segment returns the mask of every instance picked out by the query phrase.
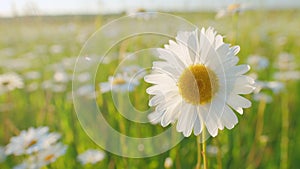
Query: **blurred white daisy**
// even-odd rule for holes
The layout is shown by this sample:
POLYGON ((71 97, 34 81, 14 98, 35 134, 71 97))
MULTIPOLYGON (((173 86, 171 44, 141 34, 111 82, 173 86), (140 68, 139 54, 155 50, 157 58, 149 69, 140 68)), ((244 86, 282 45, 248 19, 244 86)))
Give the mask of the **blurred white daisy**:
POLYGON ((274 74, 274 78, 278 80, 286 81, 289 80, 299 80, 300 78, 300 71, 286 71, 282 72, 277 72, 274 74))
POLYGON ((110 76, 107 82, 100 83, 100 88, 102 93, 108 92, 109 91, 122 92, 129 91, 133 91, 136 86, 140 84, 139 83, 138 79, 129 76, 125 73, 120 73, 115 76, 110 76))
POLYGON ((154 84, 146 90, 148 94, 154 95, 149 102, 149 106, 156 106, 155 111, 148 116, 152 123, 160 122, 164 127, 177 120, 177 131, 182 132, 184 136, 189 137, 193 130, 195 135, 199 135, 203 130, 205 126, 211 136, 215 137, 218 133, 218 129, 224 129, 224 127, 231 129, 238 123, 238 118, 232 109, 236 110, 238 113, 243 114, 243 108, 247 108, 251 106, 251 102, 238 94, 248 94, 252 92, 254 88, 254 79, 244 75, 249 69, 249 65, 236 65, 239 60, 236 55, 240 50, 239 46, 230 47, 230 45, 223 42, 223 37, 215 32, 213 28, 208 28, 206 31, 203 27, 201 31, 197 29, 191 32, 179 32, 175 41, 170 40, 168 45, 163 49, 157 49, 158 55, 163 61, 153 62, 152 73, 144 78, 146 82, 154 84))
POLYGON ((0 145, 0 163, 4 161, 5 161, 6 157, 5 151, 4 147, 1 147, 0 145))
POLYGON ((26 86, 26 91, 31 92, 36 91, 39 87, 39 83, 37 82, 33 82, 27 85, 26 86))
POLYGON ((91 76, 89 72, 85 72, 78 74, 76 81, 77 80, 79 82, 83 83, 89 81, 91 78, 91 76))
POLYGON ((42 167, 37 163, 30 162, 28 161, 29 160, 25 161, 20 164, 13 167, 13 169, 39 169, 42 167))
POLYGON ((24 75, 26 79, 31 80, 39 79, 41 77, 41 73, 37 71, 28 71, 30 72, 26 72, 24 75))
POLYGON ((253 95, 253 99, 256 101, 263 101, 267 103, 271 103, 273 100, 273 98, 269 95, 265 93, 261 92, 260 93, 256 93, 253 95))
POLYGON ((30 156, 26 159, 20 164, 13 167, 13 169, 39 169, 44 166, 38 161, 37 160, 36 156, 35 155, 31 155, 33 156, 30 156))
POLYGON ((0 65, 0 67, 2 67, 8 70, 14 71, 18 71, 20 72, 25 70, 26 69, 31 68, 33 62, 32 59, 24 58, 14 58, 12 59, 8 58, 10 59, 1 60, 0 65))
POLYGON ((57 45, 52 45, 49 50, 51 50, 49 51, 53 54, 58 54, 63 52, 64 51, 64 47, 61 45, 55 44, 57 45))
POLYGON ((58 158, 66 153, 67 146, 62 144, 63 143, 58 143, 53 145, 52 145, 46 149, 42 150, 43 151, 38 152, 37 157, 37 161, 43 166, 47 165, 56 161, 57 159, 58 158))
POLYGON ((137 65, 129 65, 131 66, 122 67, 122 71, 125 72, 127 72, 125 73, 132 77, 133 76, 137 78, 139 80, 145 76, 146 74, 146 73, 143 68, 137 65))
POLYGON ((24 130, 17 136, 11 138, 9 143, 6 147, 6 149, 5 153, 8 155, 13 154, 15 155, 30 154, 47 148, 53 144, 61 137, 60 134, 56 133, 48 133, 49 129, 48 127, 41 127, 37 128, 30 128, 26 131, 24 130))
POLYGON ((248 8, 246 4, 245 4, 234 3, 229 5, 224 9, 220 9, 217 13, 215 17, 217 19, 223 18, 223 17, 236 14, 236 13, 240 13, 246 10, 248 9, 246 8, 248 8))
POLYGON ((42 89, 43 89, 47 91, 51 91, 55 93, 61 93, 66 91, 67 87, 65 83, 59 83, 52 80, 47 80, 43 81, 41 85, 42 89))
POLYGON ((209 155, 213 156, 217 156, 218 152, 219 152, 219 148, 217 146, 211 145, 207 145, 206 150, 209 155))
POLYGON ((247 62, 250 65, 252 69, 257 70, 261 70, 267 68, 269 65, 269 61, 266 57, 257 55, 252 55, 248 57, 247 62))
POLYGON ((290 70, 291 71, 296 69, 297 67, 295 61, 294 55, 287 53, 280 53, 278 56, 277 60, 275 64, 275 67, 281 71, 286 71, 290 70))
POLYGON ((164 167, 167 169, 171 168, 173 165, 173 161, 171 157, 167 157, 164 162, 164 167))
POLYGON ((148 20, 153 18, 157 15, 156 14, 155 12, 148 12, 144 9, 142 8, 138 8, 140 9, 132 10, 126 12, 128 16, 134 18, 147 21, 148 20))
POLYGON ((260 93, 261 90, 265 89, 269 89, 275 94, 277 94, 283 90, 285 86, 284 85, 283 83, 276 81, 262 81, 256 80, 254 93, 260 93))
POLYGON ((54 81, 60 83, 66 83, 71 79, 69 75, 64 71, 62 70, 58 70, 60 71, 56 71, 53 76, 54 81))
POLYGON ((297 67, 294 56, 292 54, 286 53, 283 53, 279 54, 275 67, 278 68, 278 71, 274 73, 274 78, 277 80, 283 81, 294 80, 299 80, 300 78, 300 71, 296 70, 297 67))
POLYGON ((86 151, 79 155, 78 154, 77 160, 83 165, 90 163, 90 164, 94 164, 98 162, 103 160, 105 156, 105 153, 101 151, 92 149, 90 149, 86 151))
POLYGON ((23 88, 24 85, 23 80, 18 74, 14 73, 8 73, 0 75, 0 94, 3 93, 7 93, 5 92, 11 91, 15 89, 18 89, 23 88))
POLYGON ((80 96, 84 96, 84 97, 92 99, 92 98, 96 98, 97 94, 97 91, 96 93, 94 85, 88 84, 80 86, 76 91, 75 90, 73 94, 76 95, 80 96))

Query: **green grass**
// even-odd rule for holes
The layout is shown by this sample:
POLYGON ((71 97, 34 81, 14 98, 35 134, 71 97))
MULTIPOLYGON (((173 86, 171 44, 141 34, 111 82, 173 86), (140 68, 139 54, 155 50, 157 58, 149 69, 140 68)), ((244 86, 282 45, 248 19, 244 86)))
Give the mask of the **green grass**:
MULTIPOLYGON (((146 169, 164 168, 164 158, 171 157, 174 161, 173 168, 194 168, 197 162, 197 152, 196 137, 192 135, 184 140, 174 148, 160 155, 154 157, 138 159, 130 158, 125 158, 106 152, 106 158, 98 164, 82 166, 76 161, 76 155, 89 148, 99 148, 85 133, 77 118, 72 102, 67 96, 71 89, 71 82, 68 82, 66 91, 62 93, 56 93, 39 88, 35 91, 30 92, 25 89, 16 90, 8 94, 0 95, 0 112, 1 116, 0 133, 0 145, 5 146, 11 137, 19 132, 32 126, 49 126, 51 130, 62 134, 62 142, 68 145, 67 153, 45 169, 68 168, 76 169, 85 168, 115 168, 146 169)), ((23 77, 27 71, 37 71, 41 73, 41 77, 35 81, 40 84, 44 81, 52 78, 54 70, 49 67, 56 63, 60 63, 63 59, 78 56, 84 42, 94 32, 103 25, 120 16, 66 16, 64 17, 29 17, 0 20, 0 62, 18 58, 23 59, 20 63, 13 62, 15 66, 19 64, 26 67, 17 68, 6 67, 1 64, 0 73, 4 73, 13 71, 18 73, 23 77), (49 50, 54 45, 59 45, 63 47, 63 51, 55 54, 49 50)), ((239 54, 240 63, 246 63, 247 57, 252 54, 265 55, 270 61, 270 66, 264 71, 259 74, 260 80, 273 80, 273 74, 276 70, 273 66, 278 55, 282 52, 293 53, 297 66, 300 62, 300 33, 299 10, 290 11, 248 11, 238 16, 215 20, 213 13, 173 13, 186 19, 199 27, 205 27, 212 26, 221 34, 225 36, 225 42, 240 46, 241 50, 239 54), (279 40, 284 38, 284 43, 279 40)), ((266 105, 263 120, 264 126, 262 134, 268 138, 266 142, 255 142, 254 158, 248 158, 255 136, 259 103, 254 101, 251 108, 246 109, 243 116, 238 115, 239 122, 234 129, 220 131, 217 137, 208 139, 207 144, 217 146, 223 153, 219 156, 208 155, 209 164, 210 168, 220 168, 220 158, 223 168, 259 168, 268 169, 279 168, 281 162, 282 104, 283 94, 273 95, 273 102, 266 105)), ((296 168, 300 166, 300 149, 298 145, 300 141, 298 119, 300 99, 298 94, 300 86, 299 80, 288 83, 283 93, 288 94, 289 123, 288 168, 296 168)), ((104 94, 98 101, 102 111, 110 114, 105 117, 115 129, 119 130, 119 120, 124 121, 127 133, 133 136, 149 136, 165 130, 158 125, 154 126, 149 124, 136 124, 117 116, 117 111, 109 100, 110 94, 104 94), (128 128, 139 128, 133 131, 128 128)), ((140 111, 147 109, 147 99, 144 95, 147 84, 143 83, 129 96, 140 111)), ((139 36, 129 40, 124 52, 132 52, 157 44, 139 36)), ((97 75, 97 82, 104 81, 112 74, 119 61, 114 61, 104 67, 97 75)), ((9 169, 22 161, 23 157, 8 156, 5 162, 0 163, 0 169, 9 169)), ((122 44, 118 44, 110 52, 119 52, 122 44)), ((67 71, 71 76, 72 72, 72 64, 67 71)), ((25 86, 30 84, 32 80, 25 80, 25 86)), ((150 60, 142 60, 146 64, 151 65, 150 60)), ((160 38, 152 38, 158 42, 160 38)))

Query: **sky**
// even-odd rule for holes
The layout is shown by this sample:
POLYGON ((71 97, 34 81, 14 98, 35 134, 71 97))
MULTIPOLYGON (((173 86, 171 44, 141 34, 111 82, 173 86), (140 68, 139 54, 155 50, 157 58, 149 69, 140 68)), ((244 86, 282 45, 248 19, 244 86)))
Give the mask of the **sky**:
POLYGON ((25 15, 60 15, 65 14, 69 15, 78 14, 88 14, 111 13, 118 13, 126 11, 133 11, 137 9, 141 8, 145 9, 149 11, 185 11, 208 10, 217 10, 225 7, 230 4, 235 3, 241 3, 246 5, 250 7, 258 8, 296 8, 300 9, 300 0, 0 0, 0 17, 22 16, 25 15))

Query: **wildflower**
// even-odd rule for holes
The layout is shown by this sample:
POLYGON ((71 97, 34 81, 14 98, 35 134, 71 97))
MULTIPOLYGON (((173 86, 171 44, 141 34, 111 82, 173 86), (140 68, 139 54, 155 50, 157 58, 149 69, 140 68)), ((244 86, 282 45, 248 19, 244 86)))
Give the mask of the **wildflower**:
POLYGON ((253 99, 256 101, 264 101, 266 103, 271 103, 273 100, 273 98, 269 95, 262 92, 260 93, 256 93, 253 95, 253 99))
POLYGON ((34 158, 30 158, 30 159, 25 161, 20 164, 13 167, 13 169, 40 169, 41 167, 38 163, 34 163, 31 159, 32 159, 34 158))
POLYGON ((243 4, 233 3, 235 4, 231 4, 229 5, 224 9, 219 10, 216 15, 215 18, 218 19, 222 18, 229 15, 233 15, 237 13, 240 13, 246 10, 247 8, 247 6, 243 4))
POLYGON ((98 162, 103 160, 105 156, 105 155, 102 151, 90 149, 81 154, 77 157, 77 160, 83 165, 90 163, 90 164, 94 164, 98 162))
POLYGON ((138 9, 134 11, 127 11, 127 15, 133 18, 134 18, 147 21, 148 20, 155 17, 156 15, 156 13, 154 12, 148 12, 144 9, 140 8, 141 9, 138 9))
POLYGON ((18 74, 14 73, 6 73, 8 74, 4 74, 0 75, 0 94, 3 93, 4 93, 17 89, 23 88, 24 84, 22 79, 18 74))
POLYGON ((37 159, 38 163, 39 163, 43 166, 47 165, 54 162, 61 156, 65 154, 67 147, 68 146, 61 144, 63 143, 59 143, 52 145, 46 149, 45 149, 41 151, 37 154, 37 159))
POLYGON ((169 40, 169 45, 165 45, 165 49, 157 49, 159 58, 165 61, 158 61, 153 63, 152 74, 144 76, 145 81, 154 85, 148 88, 146 92, 151 95, 155 95, 149 100, 149 106, 156 106, 155 111, 148 116, 152 123, 160 122, 163 127, 164 127, 177 120, 177 131, 182 132, 185 137, 189 137, 193 129, 195 135, 199 135, 203 130, 205 126, 211 136, 216 136, 218 133, 218 129, 224 129, 224 127, 231 129, 238 123, 238 119, 232 109, 236 110, 238 113, 243 114, 243 108, 247 108, 251 106, 251 102, 238 94, 248 94, 252 92, 254 88, 254 79, 244 75, 249 69, 249 65, 236 65, 239 60, 236 55, 240 49, 238 46, 230 47, 230 45, 223 42, 223 37, 215 32, 213 28, 209 28, 205 31, 204 27, 201 31, 197 29, 191 32, 179 32, 176 37, 176 41, 169 40))
POLYGON ((250 66, 251 64, 251 68, 255 70, 261 70, 267 68, 269 65, 269 61, 266 57, 257 55, 252 55, 248 57, 247 62, 250 66))
POLYGON ((217 146, 211 145, 207 145, 206 150, 209 155, 213 156, 217 156, 218 152, 219 152, 219 148, 217 146))
POLYGON ((172 158, 168 157, 167 157, 164 162, 164 167, 167 169, 172 167, 173 166, 173 162, 172 158))
POLYGON ((274 78, 278 80, 284 81, 293 80, 299 80, 300 78, 300 71, 296 70, 297 67, 295 62, 294 60, 294 56, 288 53, 283 53, 279 54, 277 62, 275 66, 277 69, 278 67, 278 72, 275 72, 274 74, 274 78))
POLYGON ((40 72, 36 71, 28 71, 30 72, 26 72, 24 75, 26 79, 31 80, 39 79, 41 76, 40 72))
POLYGON ((108 82, 106 82, 100 83, 100 88, 103 94, 104 93, 110 91, 124 92, 127 91, 133 91, 136 86, 139 85, 139 81, 137 79, 129 77, 126 73, 121 73, 123 74, 118 74, 115 76, 114 77, 112 76, 109 77, 108 82))
POLYGON ((4 161, 6 158, 5 150, 3 146, 2 148, 0 145, 0 163, 4 161))
POLYGON ((70 79, 69 75, 64 71, 57 71, 55 72, 53 77, 55 82, 61 83, 65 83, 69 81, 70 79))
POLYGON ((81 86, 73 93, 76 95, 83 97, 83 96, 87 98, 96 98, 97 94, 96 96, 96 93, 94 85, 88 84, 81 86))
POLYGON ((142 67, 135 65, 130 65, 132 66, 127 66, 122 68, 122 71, 129 75, 130 76, 135 76, 138 80, 144 77, 146 73, 142 67))
POLYGON ((8 155, 12 154, 17 155, 27 154, 31 154, 34 152, 36 152, 47 148, 57 141, 60 137, 60 134, 56 133, 48 133, 49 129, 48 127, 41 127, 37 128, 29 128, 26 132, 25 130, 21 131, 20 135, 11 138, 9 143, 6 147, 6 149, 5 153, 8 155))

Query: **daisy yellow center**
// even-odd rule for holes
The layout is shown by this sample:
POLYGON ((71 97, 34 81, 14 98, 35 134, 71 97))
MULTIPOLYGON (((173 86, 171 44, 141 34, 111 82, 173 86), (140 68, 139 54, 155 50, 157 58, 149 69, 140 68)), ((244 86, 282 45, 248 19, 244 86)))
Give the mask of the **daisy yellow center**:
POLYGON ((5 81, 3 82, 2 83, 3 86, 7 86, 11 83, 9 81, 5 81))
POLYGON ((47 156, 43 159, 46 161, 49 161, 55 157, 54 154, 51 154, 47 156))
POLYGON ((115 85, 121 85, 126 83, 126 81, 124 79, 120 78, 115 78, 112 83, 115 85))
POLYGON ((218 80, 216 74, 211 70, 205 66, 201 64, 196 64, 198 65, 192 65, 187 68, 181 75, 178 82, 179 91, 182 96, 186 102, 190 103, 195 105, 204 104, 210 101, 218 89, 218 80))
POLYGON ((31 140, 27 146, 28 147, 35 145, 37 142, 37 140, 31 140))

